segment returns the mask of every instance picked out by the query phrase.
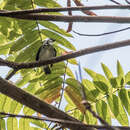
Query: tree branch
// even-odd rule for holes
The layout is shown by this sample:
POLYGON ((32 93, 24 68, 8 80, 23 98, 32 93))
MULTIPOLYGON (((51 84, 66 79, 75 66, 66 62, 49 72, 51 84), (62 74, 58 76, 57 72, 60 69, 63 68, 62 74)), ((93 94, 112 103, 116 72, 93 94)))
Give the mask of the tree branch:
POLYGON ((130 23, 130 17, 125 17, 109 16, 77 16, 79 15, 71 16, 67 16, 51 15, 35 14, 31 14, 19 15, 15 15, 3 13, 0 13, 0 16, 5 17, 15 18, 19 19, 32 20, 41 20, 50 21, 65 22, 90 22, 94 23, 92 22, 96 23, 94 22, 109 23, 120 23, 125 24, 130 23))
MULTIPOLYGON (((58 123, 63 123, 69 125, 78 125, 79 127, 85 125, 82 123, 71 121, 64 120, 60 119, 61 120, 53 118, 41 117, 34 116, 22 115, 10 114, 2 112, 0 112, 0 115, 2 115, 10 117, 23 118, 28 119, 41 120, 45 121, 43 120, 48 121, 52 121, 58 123)), ((87 125, 87 126, 99 129, 110 129, 106 126, 92 125, 87 125)), ((121 130, 129 130, 130 128, 126 126, 113 126, 113 128, 119 128, 121 130)), ((2 117, 5 118, 7 117, 2 117)))
POLYGON ((12 68, 15 69, 31 68, 38 67, 45 65, 59 62, 69 59, 77 57, 88 54, 90 54, 98 52, 112 49, 122 47, 129 46, 130 44, 130 40, 124 40, 122 41, 116 42, 103 45, 96 46, 88 48, 83 49, 78 51, 73 52, 65 55, 54 57, 44 61, 40 61, 27 63, 18 63, 10 61, 4 60, 1 58, 0 59, 0 66, 7 66, 12 68))
MULTIPOLYGON (((60 110, 59 110, 51 105, 44 102, 32 95, 19 88, 3 79, 0 76, 0 92, 22 104, 27 106, 28 107, 29 107, 38 112, 46 116, 53 118, 61 119, 65 120, 72 121, 79 123, 83 123, 74 118, 68 115, 60 110)), ((67 125, 63 123, 61 123, 63 126, 71 129, 79 130, 79 126, 73 125, 74 126, 70 125, 67 125)), ((93 128, 91 128, 84 124, 80 129, 82 130, 86 129, 87 130, 93 130, 93 128)))
POLYGON ((49 12, 56 12, 71 11, 79 11, 83 10, 81 11, 86 10, 100 10, 104 9, 102 10, 106 9, 104 10, 109 9, 130 9, 130 5, 103 5, 101 6, 85 6, 71 7, 57 8, 42 8, 36 9, 32 10, 34 9, 26 10, 20 10, 14 11, 0 10, 0 15, 6 14, 10 15, 8 14, 13 15, 18 15, 23 14, 21 15, 25 14, 34 13, 49 12))
POLYGON ((13 70, 12 71, 9 75, 6 75, 8 76, 4 79, 8 80, 13 77, 18 70, 17 69, 15 69, 13 70))

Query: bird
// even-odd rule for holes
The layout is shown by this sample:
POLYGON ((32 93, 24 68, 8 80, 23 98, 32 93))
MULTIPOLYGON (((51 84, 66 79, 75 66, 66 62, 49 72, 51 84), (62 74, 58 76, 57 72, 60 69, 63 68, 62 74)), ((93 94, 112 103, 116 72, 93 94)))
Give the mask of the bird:
MULTIPOLYGON (((41 46, 38 50, 37 54, 36 55, 36 61, 43 61, 53 57, 56 57, 56 53, 57 53, 55 48, 54 48, 52 44, 56 41, 50 38, 45 40, 44 40, 42 45, 41 46)), ((50 66, 51 67, 54 65, 52 64, 50 65, 45 65, 43 66, 43 70, 45 73, 46 74, 51 74, 50 66)))

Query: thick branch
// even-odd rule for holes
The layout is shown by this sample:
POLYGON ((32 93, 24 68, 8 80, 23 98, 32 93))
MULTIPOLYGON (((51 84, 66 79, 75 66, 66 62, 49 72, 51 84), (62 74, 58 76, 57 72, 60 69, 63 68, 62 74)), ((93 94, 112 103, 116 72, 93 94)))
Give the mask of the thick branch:
MULTIPOLYGON (((40 113, 46 116, 53 118, 61 119, 70 121, 74 121, 76 122, 83 123, 74 118, 68 115, 60 110, 59 110, 51 105, 44 102, 32 95, 26 92, 12 84, 8 82, 0 77, 0 92, 6 95, 22 104, 27 106, 40 113)), ((65 125, 63 122, 63 124, 65 127, 77 130, 79 130, 79 126, 71 125, 65 125)), ((88 126, 84 124, 80 129, 85 130, 83 129, 89 130, 93 130, 92 128, 86 127, 88 126)))
POLYGON ((25 14, 34 13, 49 12, 56 12, 71 11, 79 11, 83 10, 81 11, 86 10, 99 10, 106 9, 104 10, 109 9, 130 9, 130 5, 104 5, 102 6, 85 6, 71 7, 57 8, 42 8, 31 10, 33 9, 29 10, 21 10, 17 11, 19 10, 15 11, 8 11, 8 12, 5 10, 0 10, 0 15, 5 14, 9 14, 14 15, 23 14, 21 15, 25 14))
POLYGON ((0 58, 0 66, 6 66, 16 69, 30 68, 39 67, 45 65, 59 62, 69 59, 77 57, 88 54, 90 54, 98 52, 112 49, 121 47, 128 46, 130 45, 130 40, 123 40, 125 41, 121 41, 113 43, 105 44, 106 45, 101 45, 93 47, 87 48, 77 51, 70 53, 66 55, 56 57, 48 59, 49 60, 36 62, 26 63, 17 63, 5 60, 4 60, 0 58))
POLYGON ((130 23, 130 17, 125 17, 109 16, 77 16, 79 15, 73 16, 64 16, 54 15, 50 15, 34 14, 18 15, 7 14, 2 13, 1 15, 0 13, 0 16, 5 17, 15 18, 29 20, 41 20, 50 21, 65 22, 92 22, 96 23, 94 22, 110 23, 121 23, 123 24, 130 23))

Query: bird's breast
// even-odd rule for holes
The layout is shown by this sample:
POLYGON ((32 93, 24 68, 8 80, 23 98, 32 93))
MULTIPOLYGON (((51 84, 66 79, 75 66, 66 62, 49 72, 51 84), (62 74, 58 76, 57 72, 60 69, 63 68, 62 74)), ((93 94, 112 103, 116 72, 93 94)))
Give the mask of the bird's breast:
POLYGON ((42 60, 46 60, 52 57, 54 57, 53 50, 50 48, 45 49, 41 50, 41 51, 39 55, 39 59, 42 60))

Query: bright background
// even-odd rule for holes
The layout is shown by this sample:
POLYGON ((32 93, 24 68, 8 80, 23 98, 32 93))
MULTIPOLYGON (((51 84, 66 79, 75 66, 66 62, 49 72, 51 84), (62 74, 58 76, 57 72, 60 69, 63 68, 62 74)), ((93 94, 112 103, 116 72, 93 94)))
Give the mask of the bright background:
MULTIPOLYGON (((127 73, 130 69, 130 62, 129 58, 130 54, 130 47, 126 46, 128 47, 124 47, 107 51, 100 52, 92 54, 82 56, 77 58, 77 61, 80 61, 82 68, 85 67, 91 69, 96 72, 103 74, 103 72, 101 68, 101 62, 102 62, 108 66, 109 68, 113 73, 116 77, 116 66, 117 60, 119 60, 123 68, 125 73, 127 73)), ((128 31, 125 31, 113 34, 98 37, 94 37, 80 36, 72 32, 72 36, 73 34, 74 38, 68 38, 69 42, 70 40, 72 44, 73 43, 77 50, 98 45, 107 44, 105 43, 110 43, 123 40, 129 39, 130 35, 130 33, 129 35, 130 30, 126 30, 128 31)), ((113 31, 117 30, 130 26, 129 24, 125 24, 99 23, 74 23, 73 26, 73 30, 74 30, 80 33, 87 34, 96 34, 113 31)), ((97 10, 99 11, 94 11, 97 15, 102 16, 129 16, 129 10, 97 10)), ((114 4, 108 0, 82 0, 82 3, 87 6, 98 5, 106 5, 114 4)), ((4 77, 7 73, 8 68, 6 67, 0 67, 0 72, 3 78, 4 77)), ((57 22, 57 25, 61 27, 62 28, 67 29, 67 27, 68 23, 63 23, 57 22)), ((66 0, 58 0, 60 4, 66 7, 66 0)), ((86 15, 82 13, 77 11, 78 12, 73 12, 73 15, 86 15)), ((85 78, 89 78, 83 70, 82 71, 82 77, 85 78)), ((74 71, 72 72, 78 71, 78 67, 71 66, 73 67, 70 68, 74 71)), ((113 120, 113 125, 119 125, 117 121, 113 120)), ((118 0, 118 2, 120 2, 123 4, 125 4, 125 2, 121 0, 118 0)), ((13 77, 12 80, 15 81, 16 77, 13 77)), ((72 6, 74 6, 74 4, 72 1, 72 6)), ((62 104, 66 103, 65 102, 64 100, 62 104)), ((4 58, 4 56, 1 57, 4 58)))

